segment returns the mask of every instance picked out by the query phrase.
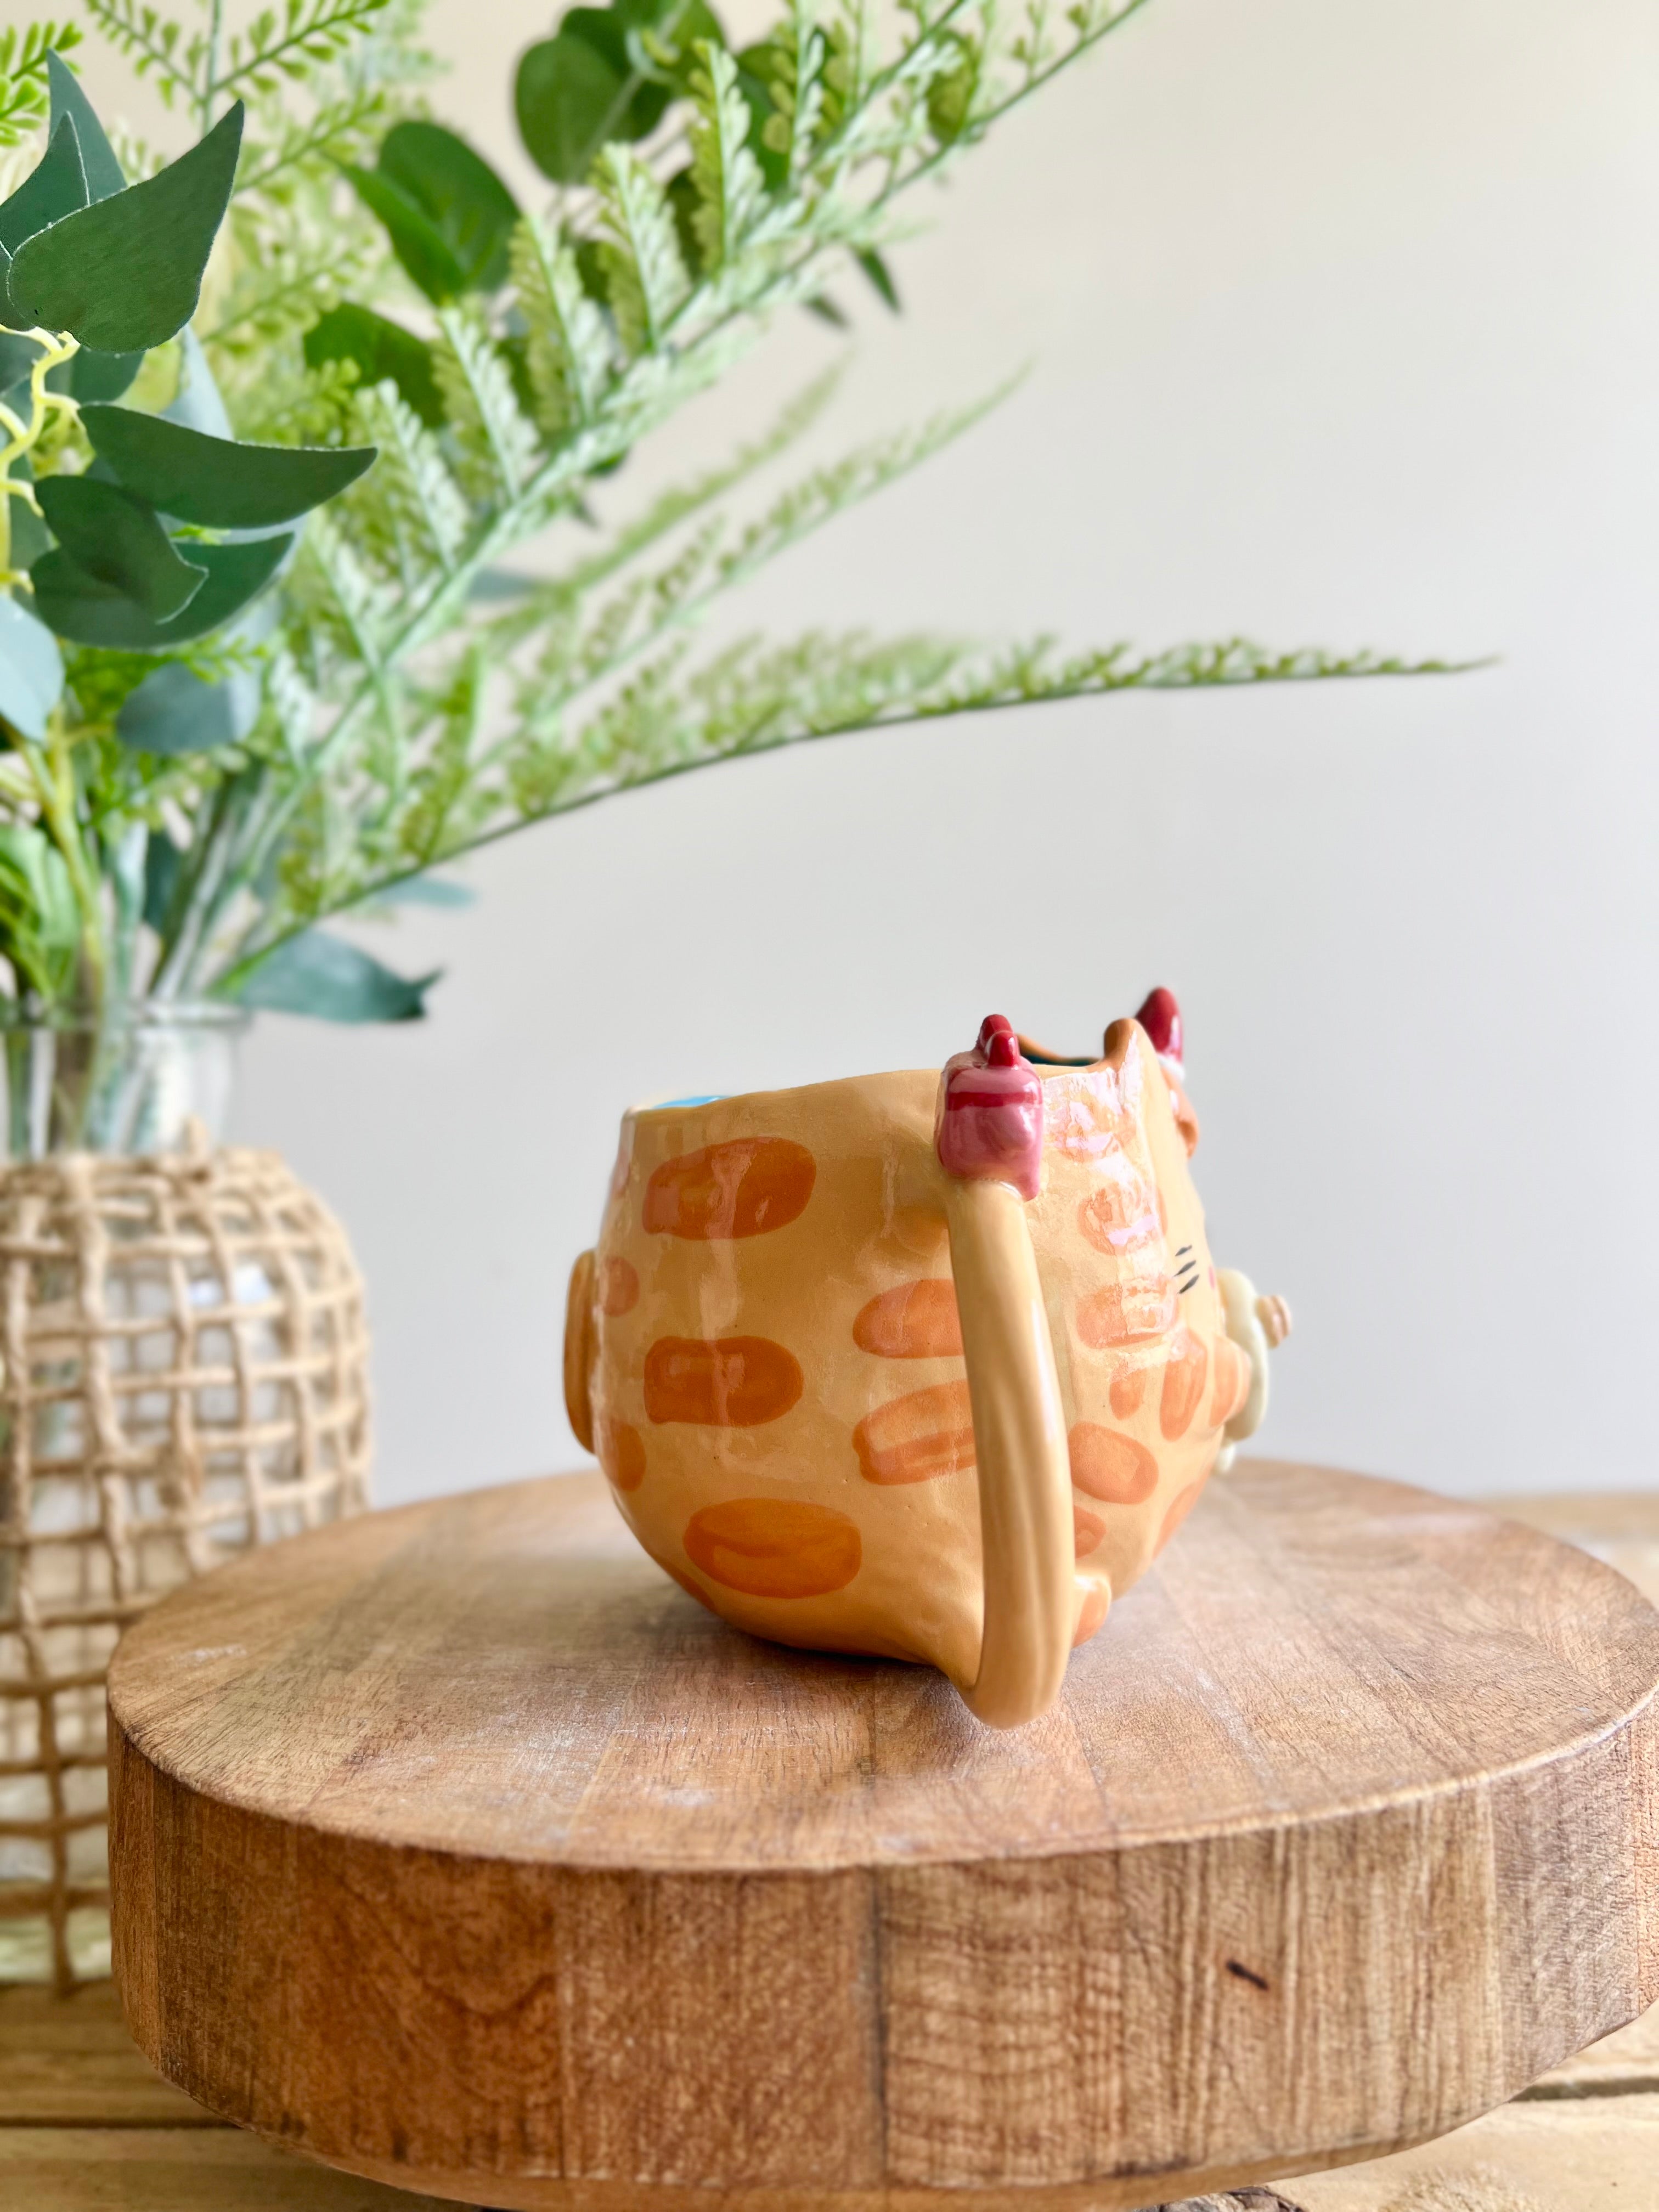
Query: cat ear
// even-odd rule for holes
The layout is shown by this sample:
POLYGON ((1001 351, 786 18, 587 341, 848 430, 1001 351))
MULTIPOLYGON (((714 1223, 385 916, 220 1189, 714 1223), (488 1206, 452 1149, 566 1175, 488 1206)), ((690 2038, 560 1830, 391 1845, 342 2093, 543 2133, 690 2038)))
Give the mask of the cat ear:
POLYGON ((1150 992, 1135 1016, 1160 1059, 1169 1064, 1177 1078, 1184 1080, 1184 1029, 1179 1006, 1172 991, 1159 986, 1150 992))
POLYGON ((1194 1150, 1200 1136, 1197 1118, 1185 1093, 1184 1037, 1182 1018, 1173 993, 1160 986, 1149 993, 1135 1018, 1152 1044, 1169 1083, 1171 1104, 1177 1127, 1189 1158, 1194 1150))

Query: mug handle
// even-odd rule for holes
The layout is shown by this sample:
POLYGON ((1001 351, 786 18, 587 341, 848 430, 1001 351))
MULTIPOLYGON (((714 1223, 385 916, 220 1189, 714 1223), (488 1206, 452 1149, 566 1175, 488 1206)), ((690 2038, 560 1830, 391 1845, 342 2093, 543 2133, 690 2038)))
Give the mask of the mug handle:
POLYGON ((1075 1553, 1068 1446, 1054 1349, 1029 1225, 1027 1202, 1039 1188, 1043 1124, 1041 1079, 1020 1055, 1009 1024, 991 1016, 973 1053, 951 1061, 942 1077, 935 1145, 946 1176, 946 1218, 971 1406, 981 1528, 983 1626, 976 1675, 955 1686, 976 1717, 991 1727, 1013 1728, 1041 1716, 1058 1698, 1069 1656, 1073 1625, 1075 1553))

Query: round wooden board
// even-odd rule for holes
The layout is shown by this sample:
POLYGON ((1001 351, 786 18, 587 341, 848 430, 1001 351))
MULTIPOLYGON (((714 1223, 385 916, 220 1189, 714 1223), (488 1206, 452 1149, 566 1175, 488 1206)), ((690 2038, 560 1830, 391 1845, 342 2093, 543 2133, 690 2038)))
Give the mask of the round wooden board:
POLYGON ((127 1635, 110 1674, 116 1966, 133 2032, 163 2073, 217 2112, 348 2170, 464 2202, 541 2212, 1000 2212, 1133 2206, 1373 2154, 1452 2129, 1659 1998, 1659 1614, 1613 1571, 1547 1537, 1412 1489, 1306 1468, 1246 1462, 1212 1492, 1170 1554, 1073 1662, 1063 1705, 1025 1730, 988 1733, 931 1671, 766 1646, 714 1620, 635 1550, 593 1476, 532 1482, 367 1517, 247 1559, 171 1597, 127 1635))

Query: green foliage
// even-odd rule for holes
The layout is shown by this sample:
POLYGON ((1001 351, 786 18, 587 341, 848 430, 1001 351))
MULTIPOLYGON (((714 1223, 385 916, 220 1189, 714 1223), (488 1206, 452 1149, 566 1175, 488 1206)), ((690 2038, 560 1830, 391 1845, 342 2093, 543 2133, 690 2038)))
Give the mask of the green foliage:
POLYGON ((54 129, 46 154, 21 186, 0 207, 0 246, 10 257, 36 232, 87 205, 88 197, 86 176, 74 123, 66 117, 54 129))
POLYGON ((80 344, 114 353, 149 349, 170 339, 194 314, 206 261, 229 199, 240 148, 244 110, 234 105, 202 141, 155 176, 49 223, 24 240, 12 259, 7 280, 8 319, 14 328, 69 331, 80 344))
POLYGON ((82 409, 80 421, 94 453, 106 462, 129 491, 185 523, 225 530, 258 530, 290 521, 343 490, 368 468, 374 458, 374 447, 295 448, 244 443, 210 435, 167 419, 106 404, 82 409))
POLYGON ((199 143, 167 165, 125 144, 131 184, 45 27, 0 48, 1 134, 10 88, 39 82, 45 159, 0 211, 0 242, 14 252, 0 368, 0 938, 22 1002, 207 994, 347 1021, 417 1018, 434 978, 404 979, 317 925, 352 907, 374 911, 441 864, 534 822, 644 783, 789 743, 1059 698, 1401 672, 1401 662, 1221 645, 1066 654, 1051 641, 996 653, 949 639, 823 635, 698 646, 728 595, 804 538, 937 455, 983 413, 973 407, 777 483, 762 482, 818 418, 827 379, 723 465, 619 513, 613 475, 793 307, 847 321, 836 289, 849 270, 897 312, 890 255, 916 188, 945 174, 999 119, 1138 13, 1145 0, 920 0, 881 28, 865 0, 788 0, 764 37, 736 52, 705 0, 624 0, 571 9, 520 59, 514 91, 525 146, 557 190, 547 209, 525 213, 485 158, 417 109, 417 0, 294 0, 229 24, 236 0, 191 0, 184 17, 136 0, 84 0, 94 22, 191 120, 199 143))
POLYGON ((406 121, 387 134, 374 171, 348 166, 347 173, 363 202, 383 222, 395 254, 411 280, 434 304, 443 304, 475 291, 498 289, 507 274, 508 241, 520 212, 511 194, 486 163, 452 132, 428 121, 406 121))
POLYGON ((357 946, 315 929, 296 933, 274 950, 248 980, 240 994, 243 1004, 259 1009, 304 1014, 349 1024, 393 1022, 421 1018, 424 1012, 424 994, 438 979, 436 971, 419 979, 404 979, 357 946))
POLYGON ((0 933, 14 969, 25 987, 48 1002, 58 997, 73 975, 80 934, 80 918, 70 872, 62 854, 41 829, 21 821, 0 821, 0 933))
POLYGON ((285 0, 282 9, 261 9, 246 29, 220 42, 220 8, 212 7, 207 26, 192 31, 142 0, 82 0, 95 26, 109 43, 127 56, 138 76, 152 78, 167 106, 179 100, 205 118, 217 100, 273 93, 282 82, 300 83, 348 51, 389 5, 389 0, 285 0))
POLYGON ((88 200, 103 200, 124 190, 129 180, 100 124, 70 67, 61 59, 61 50, 48 50, 45 56, 46 74, 50 88, 50 130, 54 137, 64 120, 73 125, 83 167, 88 200))
POLYGON ((427 427, 437 429, 445 421, 442 398, 438 391, 429 344, 390 319, 357 304, 342 302, 322 315, 304 336, 303 354, 306 365, 315 371, 331 363, 349 365, 364 390, 388 381, 427 427))
POLYGON ((47 21, 21 27, 13 25, 0 28, 0 149, 15 146, 32 132, 47 114, 49 103, 48 60, 51 56, 69 52, 80 43, 81 33, 76 25, 47 21))
POLYGON ((39 743, 46 738, 47 719, 62 693, 64 672, 60 648, 53 634, 9 597, 0 594, 0 719, 23 738, 39 743))
MULTIPOLYGON (((38 607, 46 613, 54 573, 64 575, 93 599, 100 585, 112 601, 128 603, 158 626, 183 612, 206 579, 205 567, 185 562, 151 505, 117 484, 84 477, 49 477, 40 484, 37 495, 42 516, 58 541, 58 551, 44 554, 33 565, 32 574, 38 607)), ((61 637, 81 635, 71 623, 58 619, 52 625, 61 637)))
POLYGON ((718 22, 702 0, 614 0, 612 6, 570 8, 554 38, 532 46, 520 59, 515 80, 515 111, 526 149, 546 176, 558 184, 584 181, 606 144, 638 143, 656 130, 676 92, 685 90, 698 41, 724 42, 718 22))
POLYGON ((292 538, 276 537, 250 542, 194 545, 192 566, 199 567, 202 579, 167 616, 155 614, 137 591, 89 571, 62 545, 37 559, 31 571, 37 614, 61 639, 129 653, 166 652, 183 643, 205 638, 230 621, 265 588, 292 546, 292 538))

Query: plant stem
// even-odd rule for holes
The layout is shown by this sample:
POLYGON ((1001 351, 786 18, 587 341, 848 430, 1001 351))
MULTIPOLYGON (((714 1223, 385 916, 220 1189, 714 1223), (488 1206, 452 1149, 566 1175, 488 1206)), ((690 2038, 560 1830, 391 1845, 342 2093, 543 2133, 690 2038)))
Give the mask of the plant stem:
POLYGON ((213 124, 213 107, 218 84, 219 54, 222 25, 223 0, 209 0, 209 26, 206 34, 202 62, 202 85, 198 104, 198 128, 204 136, 213 124))
POLYGON ((55 715, 44 748, 20 736, 18 748, 27 763, 40 802, 42 821, 64 860, 82 923, 82 957, 86 969, 87 995, 94 1006, 101 1006, 104 992, 106 951, 102 911, 95 872, 89 866, 80 832, 70 743, 55 715))

